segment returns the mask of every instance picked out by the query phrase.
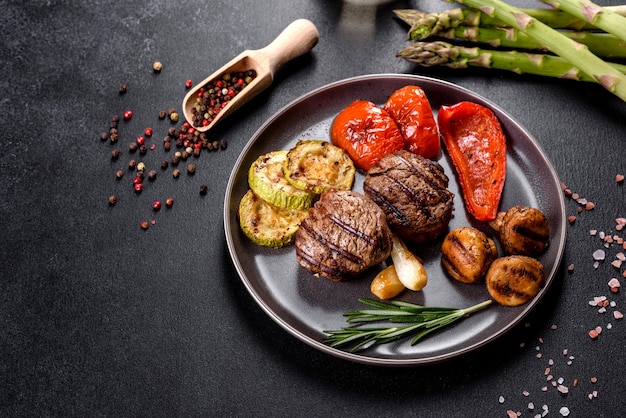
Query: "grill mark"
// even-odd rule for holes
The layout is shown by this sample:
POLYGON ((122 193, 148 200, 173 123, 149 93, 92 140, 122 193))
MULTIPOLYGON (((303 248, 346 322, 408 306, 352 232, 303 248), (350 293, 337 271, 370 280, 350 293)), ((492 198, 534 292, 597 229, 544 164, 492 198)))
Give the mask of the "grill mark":
POLYGON ((549 238, 549 234, 541 233, 544 231, 536 231, 532 229, 527 228, 521 225, 515 225, 513 228, 514 231, 524 237, 532 241, 538 241, 542 245, 549 238))
POLYGON ((346 250, 325 239, 322 235, 319 234, 311 228, 305 223, 300 225, 300 228, 310 235, 312 239, 313 239, 324 247, 339 255, 344 258, 353 263, 361 265, 364 261, 361 257, 346 250))
POLYGON ((398 154, 397 156, 407 167, 411 174, 422 179, 433 190, 437 193, 443 202, 448 202, 450 199, 450 194, 447 190, 447 179, 443 176, 442 171, 436 170, 437 167, 431 164, 421 165, 422 170, 419 169, 412 164, 406 159, 402 155, 398 154), (431 176, 425 175, 425 171, 431 174, 431 176))

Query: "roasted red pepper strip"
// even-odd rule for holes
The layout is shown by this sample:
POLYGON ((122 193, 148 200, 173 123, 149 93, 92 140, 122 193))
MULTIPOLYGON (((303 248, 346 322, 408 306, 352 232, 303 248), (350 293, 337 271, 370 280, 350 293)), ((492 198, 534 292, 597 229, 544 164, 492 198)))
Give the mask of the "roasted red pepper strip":
POLYGON ((457 172, 464 196, 466 209, 478 220, 483 221, 492 220, 496 217, 506 175, 506 139, 499 122, 493 111, 476 103, 470 102, 461 102, 451 106, 442 106, 438 113, 438 121, 440 133, 457 172))

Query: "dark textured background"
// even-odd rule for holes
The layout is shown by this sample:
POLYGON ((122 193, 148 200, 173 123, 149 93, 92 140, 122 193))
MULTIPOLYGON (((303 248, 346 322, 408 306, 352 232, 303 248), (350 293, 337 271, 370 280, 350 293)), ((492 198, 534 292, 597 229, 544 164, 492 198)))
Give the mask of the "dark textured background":
MULTIPOLYGON (((375 10, 355 9, 331 0, 255 1, 3 1, 0 7, 0 416, 446 416, 499 417, 509 409, 533 417, 546 405, 553 417, 566 405, 575 417, 617 417, 624 408, 625 322, 612 319, 613 309, 626 311, 623 291, 611 295, 606 283, 623 272, 609 264, 619 250, 614 244, 607 249, 607 259, 594 269, 592 253, 603 244, 587 230, 596 229, 615 234, 615 217, 625 216, 624 187, 613 179, 626 171, 626 103, 595 85, 483 70, 423 70, 394 57, 405 44, 405 28, 392 18, 392 8, 416 7, 429 11, 451 7, 435 0, 392 2, 375 10), (549 156, 563 182, 597 205, 570 226, 562 269, 550 292, 525 323, 491 345, 459 359, 432 366, 412 368, 382 368, 355 364, 322 354, 291 336, 265 315, 248 294, 232 266, 224 238, 222 218, 224 193, 230 170, 248 139, 271 114, 302 94, 336 80, 367 73, 411 73, 427 75, 457 83, 497 103, 531 132, 549 156), (302 17, 312 20, 320 30, 320 41, 312 53, 285 65, 272 86, 211 134, 228 142, 228 149, 198 157, 196 175, 172 179, 171 169, 163 173, 138 196, 130 189, 130 172, 119 182, 114 171, 128 162, 126 143, 151 125, 158 148, 144 158, 155 165, 164 155, 159 144, 169 124, 156 118, 159 110, 173 107, 179 110, 187 79, 199 81, 243 50, 264 47, 292 20, 302 17), (114 114, 133 109, 134 119, 122 124, 121 159, 110 160, 111 145, 98 139, 114 114), (590 298, 604 294, 617 304, 602 315, 587 304, 590 298), (560 395, 543 374, 552 358, 554 380, 562 378, 570 393, 560 395), (152 213, 151 202, 171 195, 176 201, 173 209, 152 213), (599 325, 605 328, 599 339, 591 341, 586 332, 599 325), (147 232, 139 228, 140 220, 157 221, 147 232), (154 60, 165 65, 160 75, 151 71, 154 60), (117 194, 118 205, 109 208, 107 198, 117 194), (128 94, 118 95, 118 86, 127 82, 128 94), (202 183, 209 185, 206 197, 197 193, 202 183)), ((568 215, 576 213, 576 203, 567 200, 568 215)))

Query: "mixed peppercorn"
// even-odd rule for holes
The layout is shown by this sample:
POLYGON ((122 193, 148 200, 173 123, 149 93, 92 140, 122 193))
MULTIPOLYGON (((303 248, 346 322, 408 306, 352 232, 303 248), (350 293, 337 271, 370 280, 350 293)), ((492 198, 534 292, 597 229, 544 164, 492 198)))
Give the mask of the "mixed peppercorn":
MULTIPOLYGON (((249 84, 255 79, 257 74, 255 70, 249 70, 244 72, 235 72, 225 73, 222 77, 211 81, 199 89, 195 104, 192 109, 193 118, 192 123, 193 127, 208 126, 227 104, 249 84)), ((189 81, 187 87, 192 87, 189 81)))
MULTIPOLYGON (((202 151, 214 151, 226 149, 228 143, 224 140, 211 139, 206 133, 197 131, 190 123, 185 121, 177 127, 173 126, 168 127, 163 139, 163 151, 167 153, 174 148, 174 153, 161 159, 160 165, 162 172, 172 167, 172 178, 179 178, 182 171, 176 166, 192 157, 199 157, 202 151)), ((128 171, 133 174, 131 186, 136 194, 141 194, 144 189, 145 177, 150 181, 156 181, 158 175, 157 170, 147 166, 151 158, 142 159, 149 151, 157 150, 157 144, 150 141, 157 130, 150 127, 145 127, 142 133, 128 143, 128 157, 138 153, 140 158, 135 157, 127 159, 128 171)), ((231 90, 239 92, 256 75, 244 73, 240 73, 236 75, 226 74, 219 85, 231 90), (233 83, 241 87, 234 87, 233 83), (239 78, 244 81, 238 82, 239 78)), ((100 140, 112 144, 122 142, 119 129, 121 117, 114 115, 111 119, 108 129, 100 134, 100 140)), ((221 93, 217 95, 214 88, 205 88, 202 96, 206 95, 209 104, 225 103, 225 99, 221 93)), ((178 122, 179 115, 174 108, 158 111, 158 119, 163 120, 167 118, 173 125, 178 122)), ((116 162, 123 159, 124 154, 116 147, 111 150, 111 161, 116 162)), ((187 174, 192 177, 198 169, 196 163, 188 162, 186 166, 187 174)), ((133 110, 127 109, 122 112, 122 117, 125 122, 129 122, 133 117, 133 110)), ((112 195, 107 198, 108 206, 115 206, 118 201, 118 196, 112 195)), ((147 230, 149 226, 155 224, 155 220, 139 222, 141 229, 147 230)), ((158 212, 162 205, 160 200, 153 200, 152 205, 153 212, 158 212)), ((125 175, 122 169, 116 168, 115 173, 116 180, 121 181, 125 175)), ((171 208, 175 200, 169 196, 165 201, 165 208, 171 208)), ((206 195, 209 187, 201 183, 199 195, 206 195)), ((127 84, 121 84, 119 90, 120 94, 126 94, 128 90, 127 84)), ((190 88, 191 80, 186 80, 185 87, 190 88)), ((155 72, 159 72, 162 68, 158 62, 158 69, 154 68, 155 72)))

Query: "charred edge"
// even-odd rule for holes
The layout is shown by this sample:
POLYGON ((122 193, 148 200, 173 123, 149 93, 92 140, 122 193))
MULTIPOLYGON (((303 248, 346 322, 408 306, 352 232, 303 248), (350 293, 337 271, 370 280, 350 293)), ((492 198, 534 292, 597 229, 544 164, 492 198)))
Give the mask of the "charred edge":
POLYGON ((303 264, 310 266, 310 269, 315 272, 319 272, 321 274, 325 277, 333 281, 343 281, 349 278, 344 275, 342 275, 339 269, 335 269, 327 266, 319 262, 316 258, 312 257, 306 252, 302 250, 298 247, 296 247, 296 253, 298 257, 302 260, 303 264))

